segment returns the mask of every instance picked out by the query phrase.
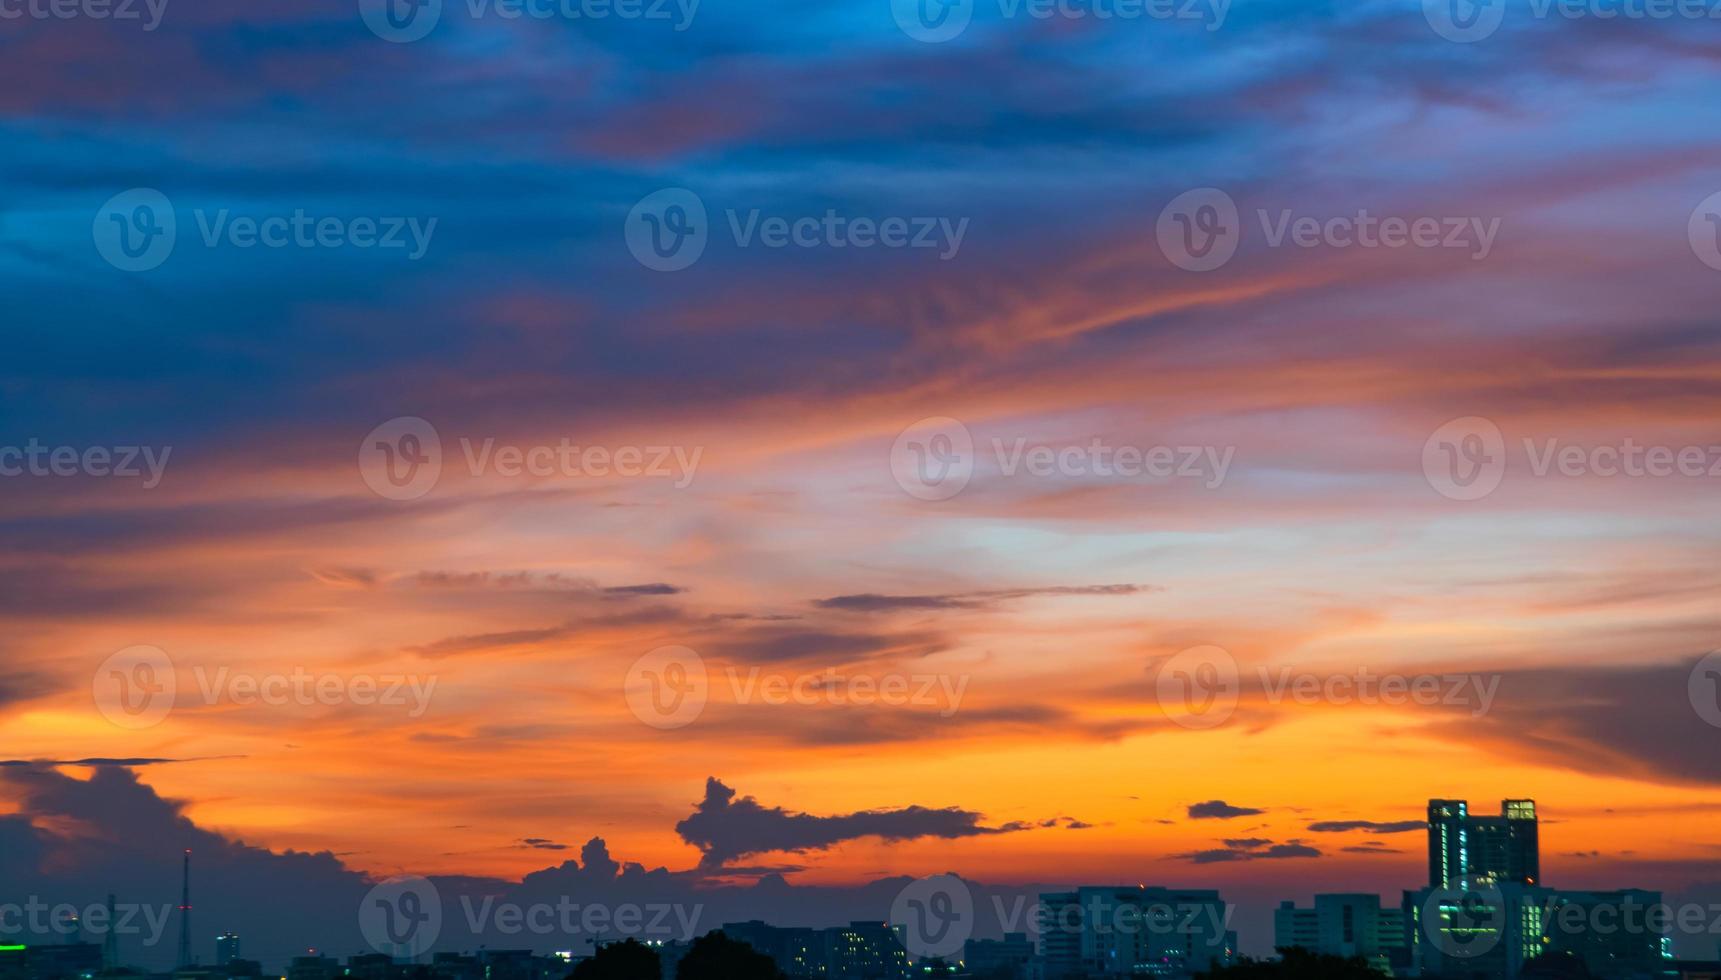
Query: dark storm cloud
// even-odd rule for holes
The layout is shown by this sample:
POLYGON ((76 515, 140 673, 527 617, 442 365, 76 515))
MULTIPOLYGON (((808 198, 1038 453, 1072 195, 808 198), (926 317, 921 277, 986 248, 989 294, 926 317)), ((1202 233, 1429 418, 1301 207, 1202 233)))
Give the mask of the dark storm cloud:
MULTIPOLYGON (((141 905, 160 921, 160 934, 121 934, 122 960, 162 971, 173 966, 181 852, 192 849, 195 936, 233 929, 244 936, 246 956, 261 960, 266 972, 285 971, 287 959, 313 946, 339 956, 370 950, 359 930, 359 908, 375 879, 350 868, 334 853, 269 852, 200 828, 184 815, 182 804, 161 798, 129 769, 102 766, 86 782, 39 767, 0 767, 0 798, 16 804, 20 812, 0 817, 0 891, 83 908, 102 903, 111 891, 123 906, 141 905)), ((909 878, 886 878, 854 886, 798 886, 778 873, 798 867, 724 867, 721 880, 700 872, 674 872, 613 858, 604 839, 593 837, 579 848, 579 856, 512 881, 464 876, 431 876, 445 914, 437 951, 529 947, 543 954, 577 945, 587 935, 502 933, 493 926, 473 932, 465 910, 503 902, 522 905, 658 903, 676 907, 696 935, 730 922, 761 918, 784 926, 826 926, 840 921, 883 920, 909 878)), ((976 902, 978 936, 998 936, 1008 925, 995 910, 1030 906, 1041 891, 1064 890, 1068 883, 1028 884, 1006 888, 970 881, 976 902)), ((546 836, 519 839, 517 846, 534 849, 572 849, 546 836)), ((70 941, 56 934, 26 937, 39 942, 70 941)), ((194 937, 194 955, 213 954, 194 937)))
POLYGON ((842 842, 868 837, 897 841, 927 838, 953 839, 1004 834, 1026 829, 1026 824, 1012 823, 997 827, 985 827, 980 813, 953 808, 936 809, 914 806, 892 810, 865 811, 824 817, 762 805, 752 797, 736 798, 736 792, 713 777, 707 781, 705 798, 696 807, 696 812, 676 825, 677 834, 702 852, 701 867, 717 870, 733 860, 756 854, 782 851, 794 853, 827 849, 842 842))
POLYGON ((1440 722, 1432 727, 1452 738, 1511 747, 1519 756, 1583 772, 1596 772, 1599 764, 1616 775, 1675 785, 1721 785, 1721 753, 1714 751, 1721 729, 1703 717, 1721 718, 1721 671, 1700 656, 1678 661, 1618 666, 1567 666, 1505 672, 1491 712, 1468 722, 1440 722))

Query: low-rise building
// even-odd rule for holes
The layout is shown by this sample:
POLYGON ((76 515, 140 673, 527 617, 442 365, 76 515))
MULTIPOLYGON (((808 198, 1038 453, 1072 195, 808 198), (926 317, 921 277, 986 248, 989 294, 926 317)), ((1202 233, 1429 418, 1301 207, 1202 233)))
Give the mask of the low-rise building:
POLYGON ((971 940, 966 943, 963 960, 964 969, 978 980, 1024 980, 1026 973, 1037 957, 1035 944, 1026 933, 1006 933, 1001 940, 971 940))
POLYGON ((1381 973, 1388 974, 1410 966, 1403 908, 1382 907, 1380 896, 1372 894, 1326 894, 1315 896, 1311 908, 1299 908, 1291 901, 1283 902, 1274 913, 1274 948, 1300 947, 1312 952, 1349 958, 1362 958, 1381 973))
POLYGON ((1038 924, 1047 980, 1085 980, 1115 977, 1150 977, 1183 978, 1234 962, 1237 956, 1237 934, 1229 928, 1231 910, 1216 891, 1136 887, 1084 887, 1072 892, 1042 894, 1038 924))

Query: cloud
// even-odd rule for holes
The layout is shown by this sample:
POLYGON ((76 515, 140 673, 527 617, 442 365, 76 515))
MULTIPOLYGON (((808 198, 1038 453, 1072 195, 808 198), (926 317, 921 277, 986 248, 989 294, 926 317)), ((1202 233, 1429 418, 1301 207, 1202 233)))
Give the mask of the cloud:
POLYGON ((378 576, 373 570, 362 568, 313 568, 307 570, 312 577, 323 584, 338 588, 372 588, 378 584, 378 576))
POLYGON ((1065 816, 1048 819, 1039 822, 1038 827, 1045 829, 1053 829, 1061 827, 1072 830, 1092 829, 1094 825, 1089 823, 1065 816))
POLYGON ((954 839, 1005 834, 1027 829, 1028 824, 1012 823, 997 827, 984 826, 981 814, 956 808, 932 809, 915 805, 902 809, 861 811, 843 815, 820 816, 761 806, 753 797, 736 798, 736 792, 714 777, 707 780, 705 797, 692 814, 674 827, 682 839, 702 851, 701 867, 718 870, 731 861, 756 854, 776 852, 800 853, 827 849, 843 842, 870 837, 896 842, 924 838, 954 839))
POLYGON ((606 595, 621 596, 661 596, 681 594, 685 589, 665 583, 657 582, 623 586, 608 587, 603 590, 606 595))
POLYGON ((1309 830, 1315 832, 1330 833, 1362 831, 1374 834, 1398 834, 1426 830, 1427 826, 1425 821, 1380 822, 1364 820, 1348 820, 1344 821, 1317 821, 1309 825, 1309 830))
POLYGON ((720 636, 707 643, 703 650, 738 663, 778 663, 808 661, 835 664, 884 657, 921 658, 943 650, 950 642, 941 634, 926 631, 876 632, 768 627, 757 627, 720 636))
POLYGON ((115 766, 128 768, 168 764, 246 758, 243 756, 209 756, 183 759, 142 757, 128 758, 87 758, 68 760, 37 759, 33 760, 14 759, 0 760, 0 767, 25 768, 43 768, 61 766, 85 766, 96 767, 115 766))
POLYGON ((1281 844, 1275 844, 1269 840, 1256 838, 1224 840, 1224 848, 1216 848, 1172 855, 1173 858, 1196 864, 1232 863, 1262 860, 1275 860, 1317 858, 1324 856, 1321 851, 1297 841, 1281 844))
POLYGON ((1434 723, 1429 730, 1454 738, 1496 747, 1550 765, 1587 773, 1602 769, 1612 774, 1672 785, 1721 786, 1721 754, 1713 751, 1717 729, 1704 721, 1694 697, 1716 698, 1713 710, 1721 710, 1721 677, 1705 678, 1699 675, 1699 655, 1668 662, 1561 666, 1504 672, 1493 709, 1479 718, 1434 723))
POLYGON ((890 595, 871 593, 838 596, 814 601, 819 608, 856 612, 879 612, 905 610, 949 609, 973 609, 1031 597, 1056 596, 1110 596, 1133 595, 1154 591, 1151 587, 1131 584, 1111 585, 1059 586, 922 595, 890 595))
POLYGON ((1187 816, 1192 819, 1229 819, 1264 814, 1266 810, 1231 805, 1221 800, 1212 800, 1188 806, 1187 816))

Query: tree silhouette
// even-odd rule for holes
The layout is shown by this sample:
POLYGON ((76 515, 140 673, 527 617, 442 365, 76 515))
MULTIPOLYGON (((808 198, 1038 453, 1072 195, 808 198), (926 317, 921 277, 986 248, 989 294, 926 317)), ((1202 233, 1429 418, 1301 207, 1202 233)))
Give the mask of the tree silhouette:
POLYGON ((1572 952, 1548 952, 1529 961, 1520 973, 1520 980, 1590 980, 1593 976, 1582 959, 1572 952))
POLYGON ((719 930, 698 938, 677 966, 676 980, 787 980, 772 958, 744 942, 731 939, 719 930))
POLYGON ((658 953, 633 938, 620 943, 613 943, 600 947, 594 956, 578 963, 568 980, 661 980, 661 970, 658 953))
POLYGON ((1314 953, 1299 947, 1288 947, 1277 950, 1283 959, 1276 961, 1253 960, 1248 958, 1237 964, 1196 975, 1199 980, 1381 980, 1382 975, 1360 958, 1348 958, 1314 953))

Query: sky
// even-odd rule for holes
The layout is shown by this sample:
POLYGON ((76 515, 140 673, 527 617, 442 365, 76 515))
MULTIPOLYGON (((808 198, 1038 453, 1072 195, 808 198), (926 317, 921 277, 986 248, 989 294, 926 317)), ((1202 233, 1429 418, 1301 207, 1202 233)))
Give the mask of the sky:
MULTIPOLYGON (((1713 20, 1510 2, 1472 29, 1418 3, 1262 0, 1129 16, 1127 4, 978 1, 935 30, 887 0, 532 6, 451 0, 415 40, 365 3, 174 0, 123 18, 0 4, 0 691, 0 835, 33 859, 0 868, 16 890, 172 892, 182 845, 207 853, 223 905, 262 923, 256 892, 338 896, 389 874, 530 890, 533 874, 651 879, 670 892, 807 917, 869 908, 883 881, 948 872, 996 886, 1140 883, 1217 888, 1259 909, 1324 890, 1400 892, 1426 877, 1419 822, 1428 798, 1538 800, 1548 884, 1702 890, 1721 882, 1721 571, 1721 375, 1717 35, 1713 20), (123 710, 172 683, 158 718, 123 710)), ((347 920, 284 926, 269 952, 305 943, 358 943, 347 920)))

